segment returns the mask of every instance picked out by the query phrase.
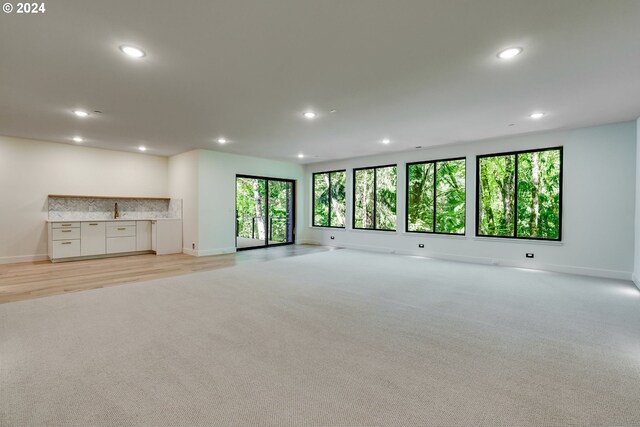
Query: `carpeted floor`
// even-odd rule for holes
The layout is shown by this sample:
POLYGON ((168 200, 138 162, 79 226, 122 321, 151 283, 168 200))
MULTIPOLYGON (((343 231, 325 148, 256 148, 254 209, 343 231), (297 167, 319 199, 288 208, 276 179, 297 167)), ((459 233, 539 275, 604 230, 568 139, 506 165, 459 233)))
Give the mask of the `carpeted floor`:
POLYGON ((640 425, 640 293, 631 283, 517 269, 448 262, 420 258, 339 250, 235 267, 136 284, 0 305, 0 426, 71 425, 166 426, 181 425, 350 425, 509 425, 640 425))

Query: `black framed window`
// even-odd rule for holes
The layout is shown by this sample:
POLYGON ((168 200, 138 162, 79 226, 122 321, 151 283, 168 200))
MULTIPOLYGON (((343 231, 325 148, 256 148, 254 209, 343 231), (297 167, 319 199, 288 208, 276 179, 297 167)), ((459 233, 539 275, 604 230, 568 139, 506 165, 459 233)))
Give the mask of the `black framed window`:
POLYGON ((396 227, 397 165, 386 165, 382 166, 354 169, 353 228, 386 231, 395 231, 396 227))
POLYGON ((313 214, 313 226, 337 228, 344 228, 346 223, 345 219, 346 213, 346 170, 333 171, 316 173, 312 174, 313 186, 313 204, 312 208, 313 214))
POLYGON ((465 235, 466 195, 465 185, 466 179, 466 158, 461 158, 410 163, 407 164, 406 177, 407 188, 406 207, 406 231, 428 233, 465 235))
POLYGON ((562 179, 562 169, 563 147, 549 148, 478 156, 476 168, 476 235, 480 236, 561 241, 562 179))

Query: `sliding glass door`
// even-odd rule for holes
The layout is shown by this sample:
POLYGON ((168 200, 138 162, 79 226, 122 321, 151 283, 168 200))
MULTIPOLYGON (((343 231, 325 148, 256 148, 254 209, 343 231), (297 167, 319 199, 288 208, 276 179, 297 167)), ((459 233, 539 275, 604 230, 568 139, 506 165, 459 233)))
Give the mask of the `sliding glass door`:
POLYGON ((238 175, 236 179, 236 246, 239 250, 294 243, 295 193, 295 184, 293 180, 238 175))

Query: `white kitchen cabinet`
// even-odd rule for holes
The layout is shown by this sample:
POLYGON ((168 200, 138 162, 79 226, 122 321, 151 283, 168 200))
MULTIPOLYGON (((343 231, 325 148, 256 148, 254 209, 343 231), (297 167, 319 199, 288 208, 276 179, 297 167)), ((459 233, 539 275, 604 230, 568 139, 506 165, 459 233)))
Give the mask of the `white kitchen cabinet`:
POLYGON ((136 251, 148 251, 152 249, 152 228, 151 221, 136 221, 136 251))
POLYGON ((106 253, 111 254, 132 252, 136 251, 136 221, 111 221, 106 223, 106 253))
POLYGON ((81 243, 80 244, 81 250, 79 255, 83 256, 102 255, 106 253, 106 228, 104 222, 82 222, 80 230, 81 243))
POLYGON ((80 222, 67 222, 65 223, 58 223, 50 224, 49 231, 49 249, 50 257, 63 259, 64 258, 80 257, 80 222))
POLYGON ((152 221, 152 249, 159 255, 182 253, 182 219, 164 219, 152 221))
POLYGON ((60 258, 58 259, 66 258, 77 257, 81 255, 80 240, 78 239, 74 240, 60 240, 52 242, 52 254, 53 258, 60 258))
POLYGON ((58 221, 50 221, 48 225, 48 233, 49 237, 48 248, 49 258, 53 261, 61 261, 90 258, 97 258, 122 254, 146 253, 154 251, 158 254, 167 254, 182 253, 182 219, 159 219, 155 220, 83 220, 66 222, 58 221))

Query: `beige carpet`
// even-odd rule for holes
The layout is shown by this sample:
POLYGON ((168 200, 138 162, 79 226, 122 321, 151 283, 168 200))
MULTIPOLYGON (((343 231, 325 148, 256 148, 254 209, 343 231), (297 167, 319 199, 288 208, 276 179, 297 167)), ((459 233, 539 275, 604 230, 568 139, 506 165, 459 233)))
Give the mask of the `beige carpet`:
POLYGON ((540 272, 344 250, 339 250, 235 267, 162 280, 0 305, 0 424, 6 426, 69 425, 167 426, 180 425, 389 425, 509 425, 640 425, 640 293, 631 283, 540 272))

